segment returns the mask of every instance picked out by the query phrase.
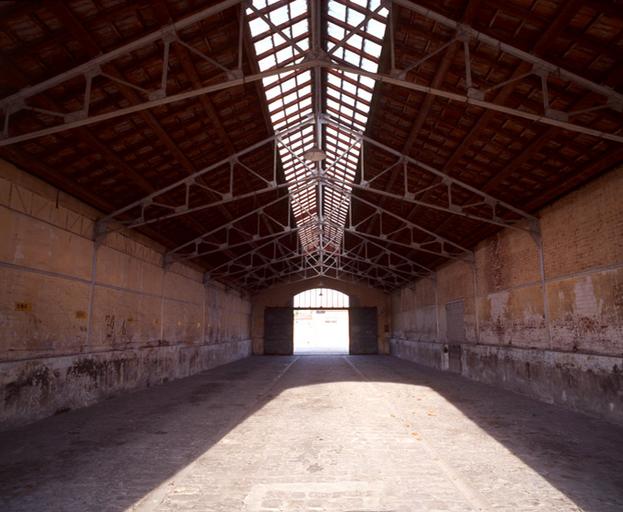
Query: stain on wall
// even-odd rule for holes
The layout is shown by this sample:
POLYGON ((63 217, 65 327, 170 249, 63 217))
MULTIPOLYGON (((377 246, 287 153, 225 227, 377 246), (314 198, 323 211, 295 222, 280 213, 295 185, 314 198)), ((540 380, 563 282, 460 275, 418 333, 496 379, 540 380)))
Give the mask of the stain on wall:
POLYGON ((392 300, 392 314, 395 319, 397 326, 403 329, 404 335, 410 339, 415 339, 419 341, 431 341, 437 339, 437 312, 435 290, 435 282, 430 279, 421 279, 416 286, 404 288, 397 294, 394 294, 392 300))
POLYGON ((251 307, 248 298, 214 283, 203 284, 203 274, 190 266, 175 264, 165 269, 163 265, 163 248, 136 233, 111 233, 96 247, 92 240, 94 221, 100 214, 85 205, 0 160, 0 322, 0 428, 5 428, 99 400, 113 393, 151 385, 192 374, 249 355, 251 351, 250 327, 251 307))
POLYGON ((623 268, 612 269, 568 279, 558 280, 548 285, 548 294, 550 307, 552 338, 553 344, 566 350, 615 355, 623 353, 623 305, 620 299, 620 288, 623 281, 623 268))
POLYGON ((392 298, 393 312, 392 353, 430 366, 443 367, 444 356, 443 347, 447 342, 446 307, 452 300, 464 300, 466 338, 461 351, 463 375, 623 423, 623 205, 623 169, 618 169, 600 178, 539 212, 543 248, 544 275, 541 279, 537 246, 530 234, 517 230, 505 229, 475 247, 475 265, 455 261, 439 268, 435 279, 424 279, 395 293, 392 298), (439 327, 438 337, 431 337, 430 316, 424 317, 422 312, 435 303, 439 327))

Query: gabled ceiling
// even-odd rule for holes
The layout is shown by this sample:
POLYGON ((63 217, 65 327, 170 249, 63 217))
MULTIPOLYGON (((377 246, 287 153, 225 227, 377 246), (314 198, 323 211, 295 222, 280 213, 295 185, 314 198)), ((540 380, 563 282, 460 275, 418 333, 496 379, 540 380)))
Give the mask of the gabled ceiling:
POLYGON ((451 259, 471 260, 474 244, 503 227, 539 233, 535 212, 558 197, 623 162, 623 2, 600 0, 467 0, 417 1, 343 0, 211 1, 53 0, 0 2, 0 105, 2 125, 0 156, 103 211, 95 237, 123 227, 139 230, 167 247, 167 261, 193 261, 212 278, 252 292, 281 281, 306 279, 320 275, 360 281, 387 290, 404 285, 451 259), (318 150, 327 158, 312 162, 309 150, 318 150))

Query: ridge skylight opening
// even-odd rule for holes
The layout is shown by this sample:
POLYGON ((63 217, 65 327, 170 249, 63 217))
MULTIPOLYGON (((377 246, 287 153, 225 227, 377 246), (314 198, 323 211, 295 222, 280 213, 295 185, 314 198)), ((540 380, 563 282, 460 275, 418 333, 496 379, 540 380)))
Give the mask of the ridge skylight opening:
MULTIPOLYGON (((288 2, 281 0, 253 0, 247 11, 252 38, 258 61, 260 72, 301 62, 310 46, 308 0, 292 0, 288 2)), ((318 217, 316 184, 312 182, 301 184, 301 180, 305 179, 313 168, 305 163, 302 158, 303 153, 314 145, 314 131, 312 126, 307 126, 299 130, 282 137, 283 145, 279 144, 278 149, 286 181, 289 183, 292 209, 299 231, 299 238, 304 249, 310 251, 318 245, 315 241, 312 227, 307 225, 310 219, 317 222, 318 217)), ((267 77, 262 80, 267 100, 270 119, 275 131, 280 131, 291 127, 301 122, 313 113, 312 98, 311 71, 307 70, 295 71, 289 73, 267 77)))
MULTIPOLYGON (((327 41, 326 50, 332 60, 339 64, 344 64, 363 69, 370 72, 377 72, 389 11, 383 5, 381 0, 329 0, 327 16, 327 41)), ((353 134, 326 124, 325 132, 326 160, 326 176, 335 182, 337 186, 327 188, 323 198, 325 216, 331 229, 333 243, 340 244, 344 229, 337 230, 338 226, 344 226, 347 218, 352 188, 361 151, 361 144, 353 134)), ((367 125, 375 82, 373 79, 353 73, 329 69, 327 73, 326 94, 326 113, 338 123, 363 133, 367 125)))
MULTIPOLYGON (((349 207, 351 193, 361 150, 357 135, 325 123, 323 130, 322 149, 327 157, 320 165, 325 180, 321 195, 315 179, 301 185, 301 180, 313 177, 318 167, 304 160, 303 154, 315 145, 314 126, 307 126, 282 138, 286 147, 279 145, 279 154, 290 190, 292 208, 299 231, 299 236, 303 250, 309 253, 319 249, 333 251, 340 247, 349 207)), ((334 62, 377 72, 388 13, 381 0, 329 0, 324 17, 326 40, 320 44, 334 62)), ((252 38, 261 72, 301 62, 310 47, 310 13, 308 0, 254 0, 247 10, 252 38)), ((322 91, 326 113, 338 123, 361 133, 366 129, 375 81, 370 78, 346 71, 326 70, 326 81, 322 91)), ((269 115, 274 129, 278 131, 294 126, 313 114, 314 92, 311 70, 293 71, 289 73, 267 77, 262 80, 268 104, 269 115)))

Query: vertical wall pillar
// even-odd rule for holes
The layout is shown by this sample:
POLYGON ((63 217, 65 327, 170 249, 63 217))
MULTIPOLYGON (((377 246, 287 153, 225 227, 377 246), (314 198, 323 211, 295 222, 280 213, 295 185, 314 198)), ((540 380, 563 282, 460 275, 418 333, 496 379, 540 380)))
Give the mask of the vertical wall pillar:
POLYGON ((539 222, 535 221, 532 225, 531 235, 537 247, 537 254, 539 269, 539 273, 542 291, 542 296, 544 311, 544 319, 548 342, 549 349, 553 349, 552 338, 550 326, 550 315, 546 284, 544 262, 544 254, 541 230, 539 222))
POLYGON ((163 265, 163 271, 161 284, 160 311, 160 342, 164 342, 164 318, 165 296, 165 285, 167 269, 167 265, 163 265))
POLYGON ((203 291, 202 328, 202 344, 207 344, 206 335, 206 329, 207 323, 206 319, 207 315, 207 305, 208 295, 209 285, 208 287, 209 281, 209 277, 207 273, 203 276, 203 283, 204 287, 203 291))
POLYGON ((439 315, 439 309, 438 284, 437 273, 435 272, 432 278, 434 286, 435 304, 435 312, 436 334, 436 338, 437 342, 441 342, 440 338, 439 315))
POLYGON ((477 262, 474 260, 471 264, 473 280, 473 288, 475 323, 475 340, 477 344, 480 342, 479 311, 478 296, 478 285, 477 266, 477 262))
POLYGON ((90 347, 92 342, 92 333, 94 320, 93 319, 94 310, 95 290, 97 274, 97 256, 99 247, 103 241, 104 237, 98 233, 96 224, 95 234, 93 244, 93 249, 91 265, 91 272, 89 288, 88 307, 88 314, 86 338, 86 342, 85 343, 86 347, 90 347))

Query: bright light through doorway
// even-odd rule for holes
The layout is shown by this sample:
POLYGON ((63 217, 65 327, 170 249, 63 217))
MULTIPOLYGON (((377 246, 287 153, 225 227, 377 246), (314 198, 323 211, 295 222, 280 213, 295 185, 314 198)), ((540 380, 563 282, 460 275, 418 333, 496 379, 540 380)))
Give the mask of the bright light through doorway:
POLYGON ((294 354, 349 354, 349 297, 337 290, 318 288, 300 293, 294 297, 294 354))

